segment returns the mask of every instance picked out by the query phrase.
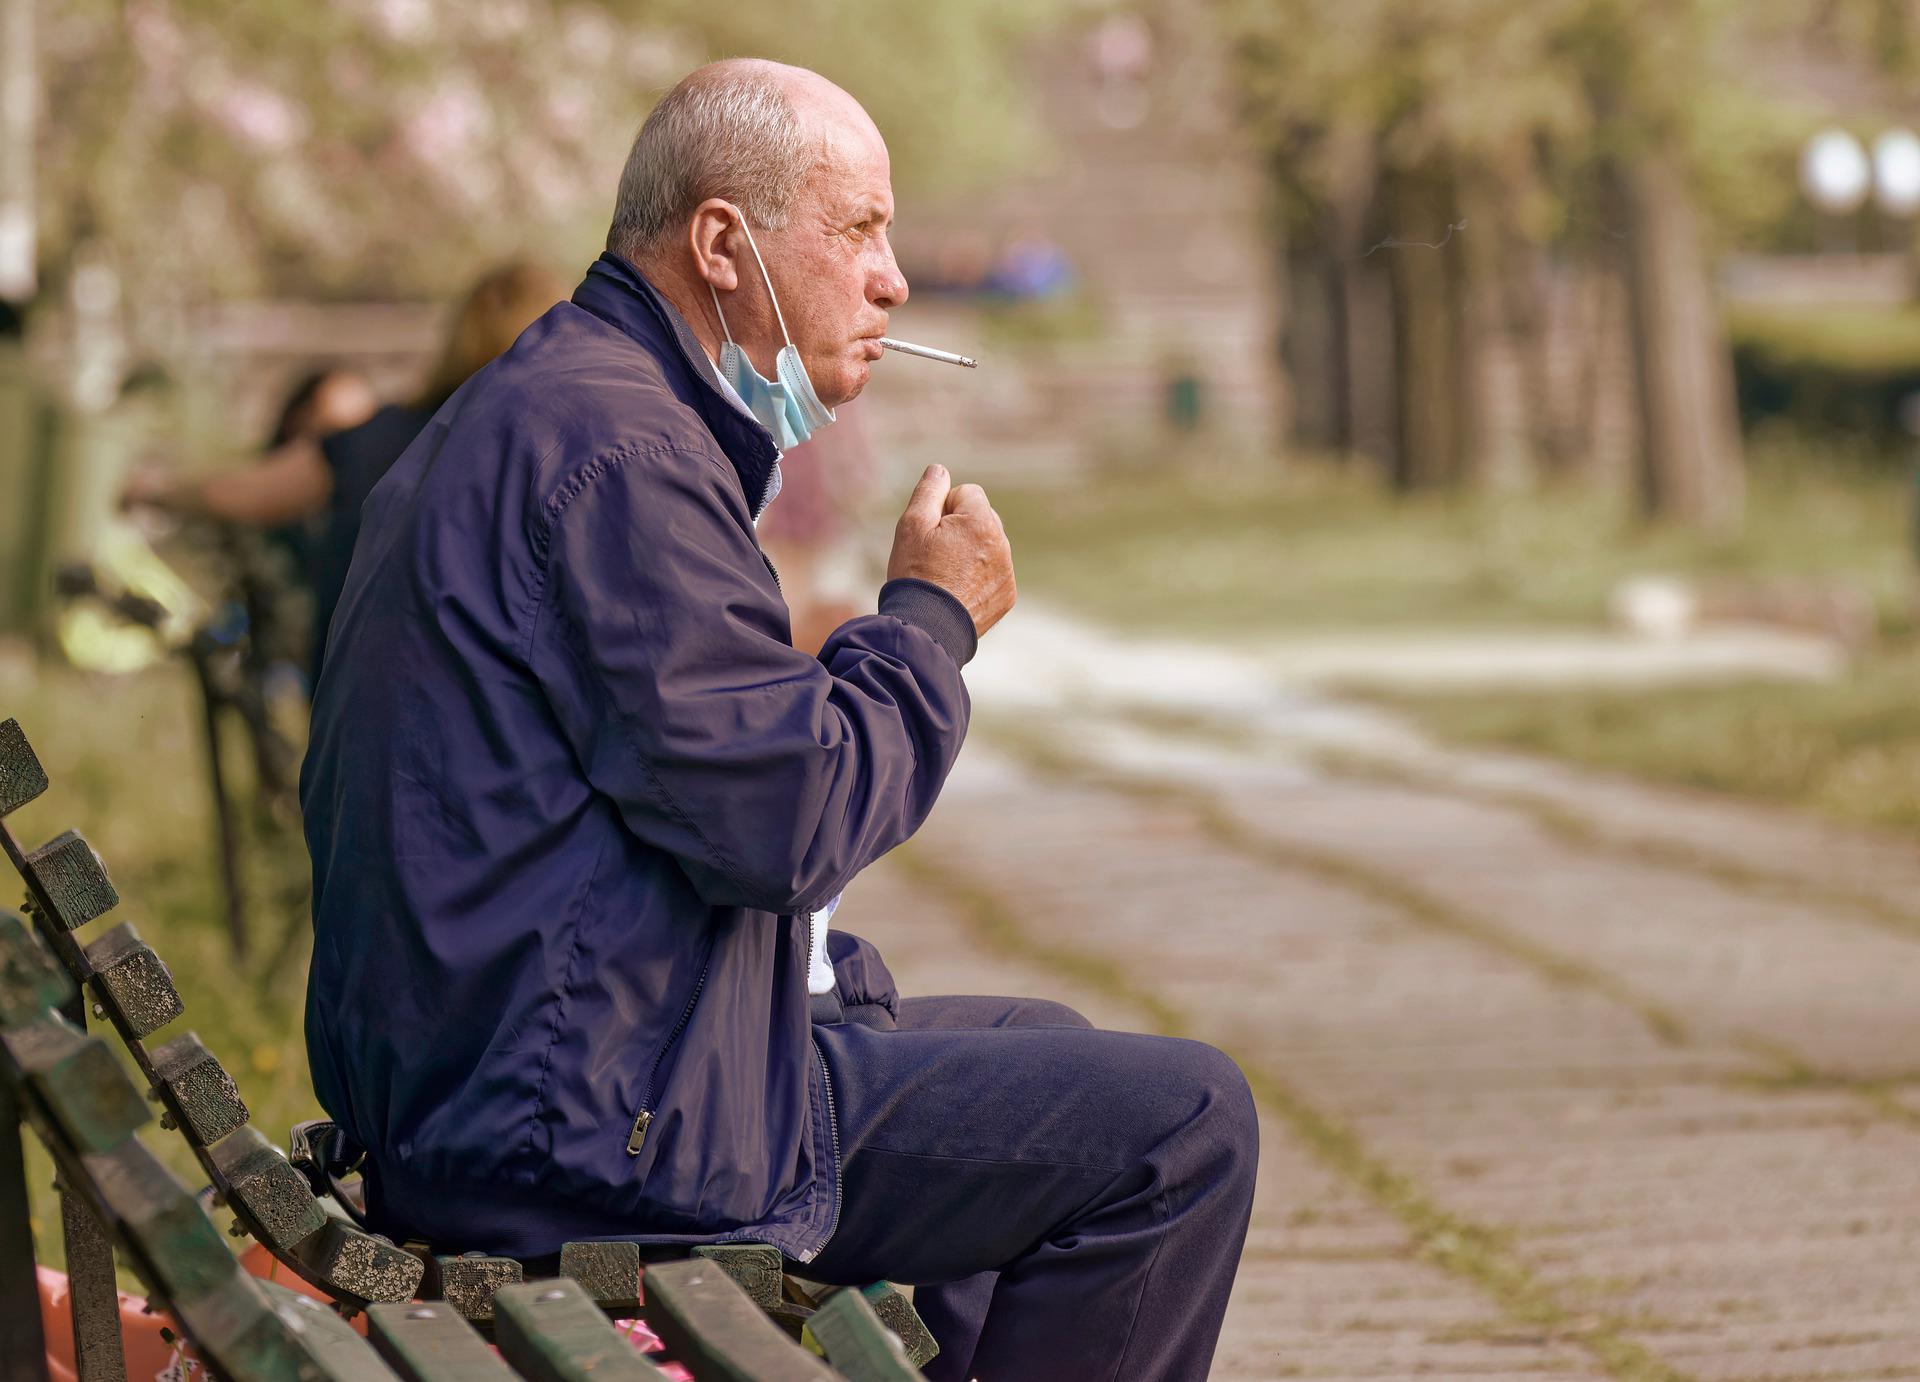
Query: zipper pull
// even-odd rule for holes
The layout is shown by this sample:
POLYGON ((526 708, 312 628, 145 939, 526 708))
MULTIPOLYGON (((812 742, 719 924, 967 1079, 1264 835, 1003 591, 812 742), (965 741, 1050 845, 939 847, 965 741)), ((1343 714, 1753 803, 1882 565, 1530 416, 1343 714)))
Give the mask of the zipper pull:
POLYGON ((627 1153, 631 1156, 637 1156, 641 1151, 647 1131, 653 1116, 650 1111, 642 1110, 637 1115, 626 1146, 627 1153))

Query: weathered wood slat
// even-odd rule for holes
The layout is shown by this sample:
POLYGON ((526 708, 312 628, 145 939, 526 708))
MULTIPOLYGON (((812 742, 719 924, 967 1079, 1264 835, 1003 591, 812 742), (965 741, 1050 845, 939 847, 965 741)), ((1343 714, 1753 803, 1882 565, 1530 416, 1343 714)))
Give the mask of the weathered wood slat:
POLYGON ((362 1302, 405 1302, 418 1291, 426 1266, 420 1258, 341 1219, 330 1217, 323 1231, 301 1242, 292 1254, 336 1295, 362 1302))
POLYGON ((648 1268, 645 1279, 644 1317, 672 1355, 701 1382, 765 1382, 766 1378, 805 1382, 834 1378, 834 1372, 788 1337, 736 1283, 711 1260, 696 1257, 680 1262, 659 1263, 648 1268))
POLYGON ((114 908, 120 899, 99 856, 78 833, 69 829, 24 856, 29 869, 58 910, 57 921, 70 930, 77 929, 114 908))
POLYGON ((691 1250, 691 1257, 716 1263, 762 1309, 771 1310, 781 1303, 784 1261, 778 1249, 766 1244, 748 1243, 729 1243, 697 1246, 691 1250))
POLYGON ((17 720, 10 718, 0 722, 0 818, 8 814, 43 794, 48 788, 48 778, 17 720))
POLYGON ((913 1382, 921 1377, 920 1369, 911 1362, 902 1339, 883 1324, 864 1294, 860 1290, 846 1289, 832 1293, 807 1321, 806 1330, 818 1344, 832 1367, 853 1382, 913 1382))
POLYGON ((578 1282, 565 1277, 504 1287, 493 1297, 497 1341, 502 1354, 523 1376, 536 1382, 661 1382, 667 1375, 643 1356, 617 1331, 578 1282))
POLYGON ((231 1077, 195 1034, 191 1032, 155 1050, 151 1056, 155 1074, 178 1102, 186 1121, 184 1131, 201 1146, 212 1147, 246 1122, 249 1113, 231 1077))
POLYGON ((377 1303, 368 1307, 369 1337, 376 1350, 405 1382, 510 1382, 516 1375, 458 1313, 444 1302, 377 1303))
POLYGON ((436 1256, 435 1261, 441 1297, 469 1321, 488 1322, 493 1319, 493 1296, 502 1288, 523 1281, 524 1265, 516 1259, 475 1254, 455 1256, 436 1256))
POLYGON ((643 1265, 641 1251, 637 1243, 612 1241, 608 1242, 579 1242, 564 1244, 560 1253, 559 1275, 576 1280, 603 1311, 636 1312, 639 1306, 643 1265))
POLYGON ((883 1281, 861 1288, 861 1293, 882 1324, 900 1340, 912 1365, 921 1370, 939 1353, 939 1346, 909 1298, 891 1283, 883 1281))
POLYGON ((288 1251, 323 1229, 329 1219, 325 1210, 306 1182, 278 1150, 251 1126, 243 1126, 211 1150, 212 1161, 228 1182, 230 1198, 253 1221, 262 1240, 275 1252, 288 1251))
POLYGON ((105 987, 107 1001, 118 1009, 118 1015, 135 1037, 143 1038, 181 1015, 185 1007, 167 968, 141 939, 131 923, 120 923, 85 948, 86 959, 105 987))

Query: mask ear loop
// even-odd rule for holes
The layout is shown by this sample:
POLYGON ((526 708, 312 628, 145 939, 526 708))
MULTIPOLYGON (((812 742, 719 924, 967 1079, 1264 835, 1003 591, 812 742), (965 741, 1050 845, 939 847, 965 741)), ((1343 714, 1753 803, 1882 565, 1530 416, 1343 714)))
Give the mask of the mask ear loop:
MULTIPOLYGON (((757 263, 781 328, 786 349, 793 351, 796 364, 804 377, 806 373, 805 364, 799 360, 799 354, 791 339, 778 299, 746 218, 742 212, 741 224, 757 263)), ((822 408, 829 422, 836 420, 835 410, 824 408, 813 396, 813 406, 822 408)), ((807 379, 807 394, 812 397, 814 393, 811 380, 807 379)))
POLYGON ((727 344, 732 345, 733 343, 728 325, 715 290, 710 280, 709 282, 709 291, 723 330, 723 336, 727 344))
POLYGON ((781 328, 785 345, 791 348, 793 343, 785 323, 775 290, 772 288, 770 276, 767 272, 744 213, 741 213, 741 227, 745 233, 766 287, 776 314, 776 318, 781 328))

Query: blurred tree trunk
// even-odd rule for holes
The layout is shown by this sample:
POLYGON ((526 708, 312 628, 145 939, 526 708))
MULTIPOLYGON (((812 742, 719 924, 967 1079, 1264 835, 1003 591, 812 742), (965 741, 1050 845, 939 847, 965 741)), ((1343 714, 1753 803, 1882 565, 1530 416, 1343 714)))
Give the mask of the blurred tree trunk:
POLYGON ((1476 231, 1463 213, 1463 188, 1451 166, 1430 163, 1418 169, 1389 169, 1380 180, 1380 197, 1389 228, 1400 243, 1382 250, 1392 285, 1392 327, 1394 331, 1394 455, 1389 472, 1395 489, 1429 489, 1489 478, 1482 453, 1488 442, 1491 354, 1500 333, 1500 285, 1486 245, 1468 249, 1463 237, 1476 231), (1470 225, 1454 230, 1466 218, 1470 225))
POLYGON ((1720 532, 1737 529, 1743 509, 1745 481, 1728 349, 1720 322, 1691 188, 1676 153, 1651 139, 1632 156, 1612 158, 1605 166, 1624 232, 1621 244, 1640 431, 1638 485, 1642 513, 1720 532))
POLYGON ((1468 393, 1467 422, 1460 439, 1464 475, 1478 488, 1513 489, 1529 485, 1541 466, 1551 419, 1550 342, 1547 338, 1538 249, 1519 225, 1530 190, 1530 171, 1524 163, 1506 158, 1464 167, 1458 182, 1458 221, 1462 226, 1451 246, 1459 256, 1454 281, 1463 327, 1461 358, 1468 393))
POLYGON ((1456 483, 1469 470, 1468 457, 1477 426, 1471 359, 1473 346, 1464 305, 1464 263, 1447 230, 1458 218, 1457 190, 1450 173, 1429 165, 1414 169, 1389 169, 1382 176, 1382 201, 1387 224, 1399 244, 1380 250, 1387 255, 1392 297, 1396 421, 1394 454, 1389 472, 1395 488, 1406 492, 1456 483))

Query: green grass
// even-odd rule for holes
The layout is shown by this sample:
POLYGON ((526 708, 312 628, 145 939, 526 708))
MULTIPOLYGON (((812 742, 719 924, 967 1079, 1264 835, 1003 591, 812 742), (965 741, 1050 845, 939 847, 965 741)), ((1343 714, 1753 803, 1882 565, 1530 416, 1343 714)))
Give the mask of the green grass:
POLYGON ((1484 692, 1393 697, 1388 700, 1442 738, 1541 753, 1661 782, 1730 793, 1812 811, 1839 820, 1920 834, 1920 646, 1907 640, 1862 658, 1848 677, 1826 684, 1755 683, 1642 691, 1484 692))
POLYGON ((1907 488, 1900 466, 1777 442, 1756 445, 1749 519, 1739 537, 1721 542, 1635 520, 1623 502, 1574 485, 1523 494, 1391 497, 1362 475, 1311 462, 1267 469, 1118 464, 1086 484, 1066 489, 995 486, 993 496, 1014 545, 1022 592, 1133 629, 1248 638, 1356 628, 1593 625, 1604 621, 1609 593, 1626 576, 1651 573, 1836 577, 1859 585, 1892 623, 1903 619, 1911 565, 1907 552, 1907 488))
MULTIPOLYGON (((38 666, 10 662, 0 669, 0 718, 18 718, 52 781, 47 793, 9 818, 9 824, 29 847, 67 828, 79 829, 101 854, 123 900, 119 908, 80 933, 84 943, 119 921, 131 921, 168 966, 184 999, 186 1014, 148 1040, 154 1045, 194 1030, 235 1077, 256 1125, 272 1141, 282 1146, 291 1122, 320 1114, 309 1083, 302 1033, 307 927, 307 864, 297 833, 254 830, 248 880, 252 894, 253 955, 247 965, 236 964, 229 950, 215 859, 197 698, 184 667, 168 666, 119 680, 88 676, 50 660, 38 666), (296 941, 275 972, 266 970, 284 935, 296 941)), ((44 1263, 63 1260, 50 1164, 28 1138, 37 1254, 44 1263)), ((191 1188, 205 1183, 182 1138, 155 1123, 142 1136, 191 1188)), ((244 786, 246 757, 236 740, 231 759, 244 786)))
POLYGON ((1649 691, 1485 691, 1386 698, 1444 738, 1544 753, 1627 774, 1805 808, 1840 820, 1920 832, 1920 650, 1910 633, 1914 567, 1909 467, 1898 460, 1771 436, 1752 445, 1748 518, 1739 537, 1722 542, 1635 521, 1622 503, 1576 487, 1521 494, 1391 497, 1363 477, 1309 464, 1257 473, 1172 466, 1118 468, 1094 485, 1067 491, 997 489, 994 496, 1014 542, 1023 593, 1129 629, 1251 640, 1342 630, 1600 626, 1616 582, 1643 573, 1842 581, 1871 597, 1887 640, 1833 684, 1763 683, 1649 691))
POLYGON ((1891 311, 1881 307, 1845 306, 1814 309, 1748 309, 1732 313, 1727 326, 1733 344, 1765 355, 1774 364, 1785 369, 1820 369, 1838 373, 1869 374, 1911 373, 1920 370, 1920 309, 1906 308, 1891 311))

